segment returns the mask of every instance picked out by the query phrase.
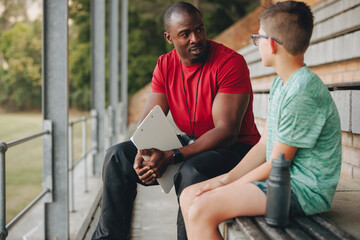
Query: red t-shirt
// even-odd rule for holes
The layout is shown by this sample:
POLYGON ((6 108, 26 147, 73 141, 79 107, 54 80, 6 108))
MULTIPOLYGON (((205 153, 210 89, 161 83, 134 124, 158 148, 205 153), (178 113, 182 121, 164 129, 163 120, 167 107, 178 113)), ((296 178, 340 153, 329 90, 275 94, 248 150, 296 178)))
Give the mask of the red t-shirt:
POLYGON ((244 116, 237 141, 251 145, 255 145, 258 141, 260 137, 254 122, 254 118, 252 109, 253 95, 247 65, 243 57, 239 54, 221 44, 208 40, 209 50, 209 54, 204 65, 202 63, 186 66, 182 64, 183 76, 181 70, 180 60, 175 49, 168 53, 159 57, 157 64, 153 73, 152 84, 152 92, 162 93, 166 94, 169 107, 175 123, 179 129, 191 137, 193 128, 196 139, 214 127, 212 115, 212 105, 217 92, 228 93, 251 93, 248 107, 244 116), (193 124, 195 108, 197 84, 198 84, 198 93, 195 120, 193 124), (185 99, 186 96, 190 112, 191 125, 190 123, 189 114, 185 99), (201 76, 199 77, 201 71, 201 76))

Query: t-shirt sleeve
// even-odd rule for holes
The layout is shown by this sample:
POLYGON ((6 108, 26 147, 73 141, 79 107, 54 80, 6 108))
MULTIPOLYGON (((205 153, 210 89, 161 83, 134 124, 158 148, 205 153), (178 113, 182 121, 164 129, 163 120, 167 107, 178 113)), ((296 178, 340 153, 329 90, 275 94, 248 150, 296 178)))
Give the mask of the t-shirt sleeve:
POLYGON ((218 80, 219 87, 218 92, 229 93, 251 93, 251 85, 250 81, 249 72, 245 59, 239 54, 233 54, 228 58, 227 58, 219 69, 218 80))
POLYGON ((299 94, 289 99, 285 99, 281 108, 278 125, 278 140, 282 143, 292 146, 300 148, 310 148, 314 147, 325 123, 325 119, 324 114, 321 110, 321 106, 318 106, 317 101, 313 97, 309 96, 303 96, 299 94))
POLYGON ((154 70, 153 73, 152 81, 151 86, 151 90, 152 92, 161 93, 165 93, 165 77, 163 73, 163 60, 161 56, 158 60, 154 70))

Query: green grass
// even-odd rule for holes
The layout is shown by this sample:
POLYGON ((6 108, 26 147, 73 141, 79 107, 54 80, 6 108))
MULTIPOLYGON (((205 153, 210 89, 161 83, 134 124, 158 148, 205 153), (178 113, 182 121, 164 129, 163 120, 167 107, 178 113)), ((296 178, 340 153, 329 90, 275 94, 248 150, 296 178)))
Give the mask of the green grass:
MULTIPOLYGON (((25 143, 9 148, 6 153, 6 220, 7 224, 12 219, 38 195, 42 190, 42 173, 43 161, 42 138, 40 137, 25 143)), ((8 143, 15 140, 29 136, 42 131, 42 117, 41 113, 0 113, 0 141, 8 143)), ((74 125, 74 162, 81 157, 81 123, 74 125)), ((87 142, 88 150, 90 147, 90 121, 87 121, 87 142)), ((80 119, 81 113, 75 113, 71 115, 70 119, 75 120, 80 119)))

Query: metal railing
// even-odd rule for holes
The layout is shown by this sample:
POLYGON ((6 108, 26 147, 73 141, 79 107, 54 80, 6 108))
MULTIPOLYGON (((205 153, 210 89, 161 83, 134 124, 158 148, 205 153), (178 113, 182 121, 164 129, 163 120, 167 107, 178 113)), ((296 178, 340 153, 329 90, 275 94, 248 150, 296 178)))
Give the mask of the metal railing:
MULTIPOLYGON (((53 175, 52 170, 52 136, 51 138, 52 130, 52 124, 50 120, 43 120, 43 131, 8 143, 0 141, 0 240, 6 239, 9 230, 37 203, 44 197, 44 202, 52 202, 52 182, 53 175), (43 163, 44 161, 44 168, 48 168, 44 171, 43 182, 43 191, 36 197, 17 215, 7 224, 6 223, 6 152, 9 148, 32 140, 44 136, 43 146, 44 150, 43 163)), ((96 138, 97 124, 97 114, 95 110, 91 110, 91 117, 81 117, 81 119, 74 121, 69 121, 68 125, 69 135, 69 157, 69 169, 68 167, 69 175, 69 212, 75 212, 74 199, 74 177, 73 172, 76 165, 82 161, 84 161, 84 192, 88 192, 88 187, 87 183, 88 179, 87 160, 88 156, 92 156, 92 161, 94 161, 94 155, 97 151, 97 142, 96 138), (73 126, 80 123, 82 124, 81 136, 82 142, 82 154, 80 158, 74 162, 73 161, 74 152, 73 141, 73 126), (88 134, 87 127, 87 121, 91 119, 91 148, 87 150, 87 138, 88 134)))
MULTIPOLYGON (((48 184, 43 184, 43 191, 14 218, 6 225, 6 166, 6 151, 10 148, 29 141, 42 136, 51 135, 52 130, 51 121, 47 120, 44 120, 44 129, 42 132, 34 134, 30 136, 19 139, 8 143, 4 142, 0 142, 0 215, 0 240, 6 239, 8 232, 15 223, 30 209, 41 199, 53 190, 51 188, 48 184)), ((51 142, 45 141, 44 140, 44 144, 49 144, 49 146, 45 146, 43 147, 51 150, 51 142)), ((45 159, 44 157, 44 161, 51 161, 51 159, 45 159)))
POLYGON ((96 152, 97 148, 97 144, 96 139, 94 141, 95 132, 96 128, 92 128, 92 144, 91 149, 87 150, 87 122, 89 119, 93 120, 92 125, 97 125, 96 120, 97 118, 96 111, 92 111, 90 117, 85 117, 85 116, 80 119, 73 121, 69 121, 68 126, 68 134, 69 142, 68 140, 69 154, 68 158, 69 164, 69 169, 68 167, 69 175, 69 212, 75 212, 74 187, 74 169, 80 162, 84 161, 84 193, 88 193, 88 178, 87 159, 89 155, 93 156, 96 152), (74 125, 79 124, 81 123, 81 127, 82 145, 81 143, 82 154, 80 158, 74 161, 74 152, 73 133, 74 125))

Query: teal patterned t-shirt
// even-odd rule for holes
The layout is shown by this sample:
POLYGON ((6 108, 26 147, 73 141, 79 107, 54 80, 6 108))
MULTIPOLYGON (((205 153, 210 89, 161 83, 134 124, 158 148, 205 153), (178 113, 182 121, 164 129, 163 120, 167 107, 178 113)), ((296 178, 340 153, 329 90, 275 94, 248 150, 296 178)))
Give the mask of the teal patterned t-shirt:
POLYGON ((270 160, 272 150, 276 141, 299 148, 290 166, 291 182, 291 186, 295 193, 305 213, 309 215, 329 210, 336 188, 340 176, 341 160, 341 138, 340 121, 337 109, 328 90, 316 74, 310 71, 308 67, 304 66, 293 74, 284 85, 280 77, 276 77, 273 82, 270 91, 268 117, 266 160, 270 160))

